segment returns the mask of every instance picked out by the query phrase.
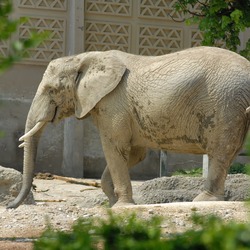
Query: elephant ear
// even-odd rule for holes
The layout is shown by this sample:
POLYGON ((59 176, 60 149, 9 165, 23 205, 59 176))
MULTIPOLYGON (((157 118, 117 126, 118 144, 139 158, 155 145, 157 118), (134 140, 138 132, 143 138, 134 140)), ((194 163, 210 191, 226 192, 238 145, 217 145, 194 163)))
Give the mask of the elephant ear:
POLYGON ((95 106, 102 98, 113 90, 119 83, 126 69, 126 67, 123 62, 113 55, 106 52, 89 52, 87 56, 83 58, 76 80, 77 87, 76 92, 75 110, 75 114, 77 118, 82 118, 95 107, 95 106))

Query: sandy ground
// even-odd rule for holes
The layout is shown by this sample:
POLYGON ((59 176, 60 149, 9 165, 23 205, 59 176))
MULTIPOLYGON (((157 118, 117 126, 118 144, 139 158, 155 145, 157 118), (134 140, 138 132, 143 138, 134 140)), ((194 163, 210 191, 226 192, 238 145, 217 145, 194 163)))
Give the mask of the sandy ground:
MULTIPOLYGON (((34 196, 36 201, 36 205, 22 205, 16 209, 7 209, 1 205, 0 210, 0 249, 32 249, 32 243, 30 239, 39 237, 46 227, 49 224, 58 229, 66 230, 70 229, 71 225, 80 217, 89 217, 104 218, 107 214, 109 209, 107 204, 107 200, 100 188, 96 187, 69 183, 62 180, 47 180, 35 179, 36 191, 34 191, 34 196)), ((171 233, 180 232, 192 227, 190 220, 190 215, 195 212, 202 214, 216 214, 226 221, 233 220, 241 222, 245 222, 249 221, 249 217, 250 207, 247 207, 244 202, 227 202, 181 202, 150 205, 139 205, 122 208, 113 208, 112 211, 119 213, 135 212, 137 216, 143 219, 148 219, 155 215, 163 217, 162 228, 165 233, 171 233)), ((143 182, 133 182, 133 188, 136 197, 136 191, 143 182)))

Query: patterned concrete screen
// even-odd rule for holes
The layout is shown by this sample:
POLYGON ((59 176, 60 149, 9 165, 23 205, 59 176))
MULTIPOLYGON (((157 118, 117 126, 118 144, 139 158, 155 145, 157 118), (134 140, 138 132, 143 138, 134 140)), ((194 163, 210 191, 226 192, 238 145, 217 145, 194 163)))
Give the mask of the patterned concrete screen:
POLYGON ((184 18, 182 14, 175 11, 173 7, 177 0, 169 1, 140 0, 138 1, 127 0, 113 1, 105 1, 85 0, 85 42, 84 46, 86 51, 97 50, 103 50, 116 49, 137 54, 146 55, 159 55, 177 51, 184 48, 200 45, 201 35, 197 29, 191 28, 187 28, 183 22, 184 18))
MULTIPOLYGON (((45 31, 51 32, 50 33, 49 39, 42 43, 36 48, 29 50, 28 58, 23 61, 27 63, 38 64, 46 64, 53 59, 64 56, 66 53, 66 43, 67 21, 68 4, 67 0, 21 0, 14 2, 16 6, 16 11, 14 17, 28 17, 27 21, 21 24, 16 35, 13 39, 24 39, 29 37, 32 32, 38 33, 45 31)), ((6 55, 8 51, 9 47, 9 43, 0 42, 0 55, 6 55)))

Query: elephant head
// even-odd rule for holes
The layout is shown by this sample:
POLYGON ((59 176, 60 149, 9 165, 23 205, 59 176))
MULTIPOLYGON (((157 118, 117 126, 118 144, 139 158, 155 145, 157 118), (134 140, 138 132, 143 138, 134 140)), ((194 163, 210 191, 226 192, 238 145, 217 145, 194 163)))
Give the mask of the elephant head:
POLYGON ((7 208, 15 208, 19 206, 29 193, 32 183, 38 142, 42 131, 48 122, 55 122, 59 121, 63 118, 70 116, 74 114, 79 119, 84 118, 104 96, 111 92, 119 83, 126 69, 125 65, 116 57, 114 52, 87 52, 79 55, 61 58, 51 61, 47 68, 32 103, 26 120, 25 133, 19 140, 24 142, 19 146, 24 147, 23 182, 21 190, 19 194, 14 201, 9 204, 7 208))

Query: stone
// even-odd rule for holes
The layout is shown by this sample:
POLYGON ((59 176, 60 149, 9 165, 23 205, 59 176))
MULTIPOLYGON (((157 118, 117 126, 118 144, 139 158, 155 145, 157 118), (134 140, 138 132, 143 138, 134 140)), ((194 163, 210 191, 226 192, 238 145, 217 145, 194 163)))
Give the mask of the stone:
MULTIPOLYGON (((18 171, 14 169, 10 168, 6 168, 2 166, 0 166, 0 204, 1 206, 5 206, 10 202, 14 200, 14 199, 18 194, 21 188, 22 182, 22 174, 18 171)), ((31 191, 27 197, 24 202, 24 204, 34 204, 35 202, 32 191, 31 191)))
MULTIPOLYGON (((195 177, 175 176, 170 177, 161 177, 146 181, 137 189, 138 193, 136 197, 137 198, 136 203, 139 204, 156 204, 160 203, 183 202, 189 202, 193 200, 203 189, 204 184, 205 180, 203 177, 195 177)), ((250 176, 243 174, 232 174, 228 175, 225 183, 225 201, 244 201, 250 199, 250 176)))

